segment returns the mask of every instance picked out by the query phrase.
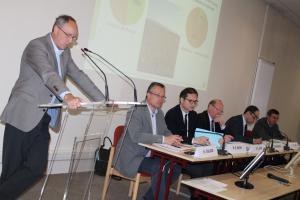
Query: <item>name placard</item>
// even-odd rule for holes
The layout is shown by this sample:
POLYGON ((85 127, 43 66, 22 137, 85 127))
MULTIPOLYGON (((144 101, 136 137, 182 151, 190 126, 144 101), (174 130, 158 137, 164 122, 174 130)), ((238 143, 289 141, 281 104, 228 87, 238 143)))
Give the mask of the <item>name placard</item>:
POLYGON ((199 146, 201 147, 196 147, 194 157, 199 158, 205 158, 209 157, 218 156, 217 149, 215 146, 199 146))
MULTIPOLYGON (((284 144, 280 143, 273 143, 273 146, 275 150, 279 151, 283 151, 284 149, 284 144)), ((271 146, 271 143, 270 144, 271 146)))
POLYGON ((266 145, 267 144, 249 144, 248 147, 248 152, 251 153, 257 153, 264 149, 266 145))
POLYGON ((226 149, 229 153, 233 154, 246 153, 247 151, 247 144, 239 142, 228 142, 230 143, 226 143, 225 147, 225 151, 226 149))
POLYGON ((299 145, 298 142, 289 142, 288 146, 294 150, 298 150, 299 149, 299 145))

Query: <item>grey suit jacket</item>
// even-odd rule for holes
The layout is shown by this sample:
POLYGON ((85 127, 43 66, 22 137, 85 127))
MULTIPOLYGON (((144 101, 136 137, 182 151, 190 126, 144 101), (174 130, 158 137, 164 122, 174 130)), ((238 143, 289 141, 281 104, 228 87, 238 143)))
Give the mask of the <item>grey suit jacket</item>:
MULTIPOLYGON (((118 143, 116 152, 115 156, 120 150, 119 158, 116 161, 116 156, 114 158, 114 167, 125 175, 129 177, 133 177, 137 172, 141 162, 148 152, 149 150, 137 144, 140 143, 150 144, 155 143, 162 143, 162 137, 172 134, 167 128, 164 118, 164 115, 161 109, 158 109, 158 113, 156 115, 157 135, 153 135, 152 130, 152 125, 149 110, 147 106, 138 106, 137 108, 133 107, 134 111, 133 112, 132 118, 128 126, 127 133, 123 135, 118 143), (124 137, 124 142, 121 148, 121 142, 124 137)), ((129 110, 127 114, 126 125, 130 114, 131 110, 129 110)))
POLYGON ((45 36, 30 41, 23 53, 21 61, 19 77, 13 88, 7 104, 1 116, 0 120, 5 123, 8 123, 25 132, 32 130, 39 122, 47 110, 42 108, 38 108, 38 104, 45 104, 50 103, 53 96, 54 95, 59 98, 59 94, 69 90, 65 84, 66 75, 77 84, 83 92, 84 91, 93 101, 100 101, 104 99, 104 95, 102 93, 88 77, 85 73, 80 70, 75 64, 73 60, 69 49, 64 50, 61 56, 61 69, 63 78, 60 77, 57 72, 57 61, 51 39, 50 33, 45 36))

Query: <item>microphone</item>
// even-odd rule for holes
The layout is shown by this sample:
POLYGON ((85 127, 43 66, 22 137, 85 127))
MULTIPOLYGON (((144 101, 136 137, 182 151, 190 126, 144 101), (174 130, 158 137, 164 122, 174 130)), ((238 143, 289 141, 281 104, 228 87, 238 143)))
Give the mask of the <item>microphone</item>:
POLYGON ((279 132, 286 137, 286 143, 284 147, 284 150, 287 151, 292 150, 289 146, 289 139, 287 135, 288 134, 283 133, 285 132, 279 132))
POLYGON ((285 184, 289 184, 290 182, 286 179, 282 178, 272 174, 273 173, 267 173, 267 176, 268 178, 276 180, 285 184))
POLYGON ((86 48, 82 49, 87 52, 91 53, 97 56, 107 64, 116 70, 130 81, 132 84, 134 92, 134 101, 137 102, 137 92, 135 84, 132 79, 125 74, 111 63, 100 55, 86 48))
POLYGON ((108 85, 106 76, 102 69, 97 65, 91 57, 87 54, 85 49, 81 48, 81 50, 84 54, 84 55, 88 57, 88 58, 98 69, 103 75, 104 76, 105 88, 105 100, 108 101, 109 101, 109 96, 108 85))

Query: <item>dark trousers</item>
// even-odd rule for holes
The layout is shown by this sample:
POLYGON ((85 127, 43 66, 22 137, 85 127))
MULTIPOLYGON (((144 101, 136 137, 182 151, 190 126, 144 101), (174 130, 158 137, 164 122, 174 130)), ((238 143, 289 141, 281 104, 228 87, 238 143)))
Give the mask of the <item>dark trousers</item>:
MULTIPOLYGON (((157 182, 160 170, 160 159, 155 157, 145 157, 139 167, 139 172, 145 172, 151 175, 151 185, 148 190, 145 194, 143 198, 143 199, 148 200, 153 200, 155 195, 157 182)), ((170 166, 170 162, 166 160, 162 175, 160 186, 159 198, 157 199, 161 200, 164 199, 165 190, 166 188, 167 178, 170 166)), ((177 164, 175 163, 173 170, 172 179, 172 183, 176 181, 178 178, 181 172, 181 167, 177 164)))
POLYGON ((192 177, 190 178, 197 178, 202 177, 209 176, 213 175, 214 167, 214 165, 213 164, 209 162, 210 163, 204 163, 188 164, 185 170, 186 173, 192 177))
POLYGON ((49 117, 46 113, 37 126, 32 130, 28 132, 24 132, 9 124, 5 125, 3 144, 2 167, 2 172, 0 180, 0 200, 12 200, 18 197, 27 189, 40 178, 43 176, 47 167, 48 154, 48 150, 50 138, 49 129, 50 115, 49 117))
MULTIPOLYGON (((214 167, 213 163, 198 163, 194 164, 188 164, 185 170, 185 174, 186 173, 192 177, 190 178, 196 178, 208 176, 213 175, 214 167)), ((195 190, 196 189, 190 188, 191 194, 191 200, 193 200, 200 199, 200 198, 194 196, 195 190)), ((206 198, 201 198, 201 199, 205 199, 206 198)))

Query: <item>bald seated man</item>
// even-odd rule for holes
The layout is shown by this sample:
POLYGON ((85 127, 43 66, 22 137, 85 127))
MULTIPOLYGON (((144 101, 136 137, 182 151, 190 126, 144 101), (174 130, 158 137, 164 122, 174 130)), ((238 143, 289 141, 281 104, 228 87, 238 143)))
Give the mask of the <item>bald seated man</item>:
MULTIPOLYGON (((208 103, 207 110, 203 111, 203 112, 198 114, 197 117, 197 128, 201 128, 207 130, 220 133, 225 133, 225 128, 226 127, 225 122, 222 116, 224 112, 224 105, 221 99, 213 99, 208 103)), ((230 142, 233 138, 230 134, 225 134, 224 137, 225 142, 230 142)))

